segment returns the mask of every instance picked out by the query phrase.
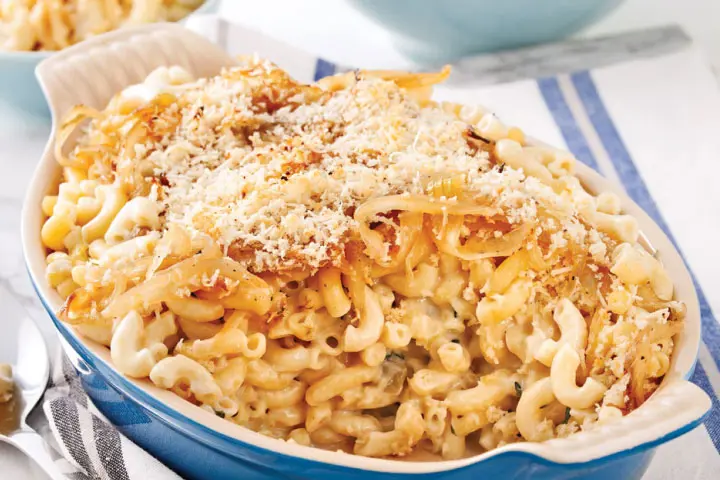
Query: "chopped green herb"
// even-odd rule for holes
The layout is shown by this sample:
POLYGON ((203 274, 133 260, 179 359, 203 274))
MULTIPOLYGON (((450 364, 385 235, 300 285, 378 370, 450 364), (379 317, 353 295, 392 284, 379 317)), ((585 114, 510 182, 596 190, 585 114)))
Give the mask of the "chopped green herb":
POLYGON ((517 382, 514 382, 514 386, 516 394, 517 397, 521 397, 523 390, 521 384, 517 382))
POLYGON ((452 425, 451 423, 451 432, 454 436, 456 434, 453 426, 452 425))
POLYGON ((398 352, 391 351, 387 353, 385 357, 385 360, 388 360, 392 358, 393 357, 395 357, 399 359, 403 359, 405 358, 403 354, 398 352))
POLYGON ((563 424, 567 424, 570 418, 570 414, 571 410, 570 407, 566 407, 564 419, 562 423, 563 424))

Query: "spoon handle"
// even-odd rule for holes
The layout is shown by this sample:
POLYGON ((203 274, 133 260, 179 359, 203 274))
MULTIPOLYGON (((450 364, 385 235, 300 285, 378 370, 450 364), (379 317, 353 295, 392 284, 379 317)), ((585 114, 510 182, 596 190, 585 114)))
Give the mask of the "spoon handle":
POLYGON ((10 436, 10 441, 18 448, 35 461, 42 470, 53 480, 67 480, 67 477, 61 473, 55 464, 48 451, 48 447, 44 439, 34 430, 24 429, 16 432, 10 436))

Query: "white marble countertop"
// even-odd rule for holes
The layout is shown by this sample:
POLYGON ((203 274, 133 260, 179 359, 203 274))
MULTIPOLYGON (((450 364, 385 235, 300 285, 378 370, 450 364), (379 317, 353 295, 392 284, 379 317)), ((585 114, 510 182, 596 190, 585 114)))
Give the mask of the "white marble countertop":
MULTIPOLYGON (((343 2, 332 0, 316 0, 312 2, 295 2, 287 0, 265 0, 261 2, 245 2, 226 0, 222 8, 225 15, 306 50, 344 64, 381 67, 401 67, 409 63, 391 46, 389 34, 356 13, 343 2)), ((54 341, 49 320, 38 307, 23 264, 19 237, 20 212, 26 187, 49 133, 49 125, 42 119, 26 117, 3 106, 0 98, 0 237, 0 300, 4 321, 22 315, 23 309, 30 309, 49 340, 54 341)), ((626 4, 586 33, 592 35, 671 23, 680 23, 706 53, 716 72, 720 72, 720 32, 715 23, 720 16, 720 2, 705 0, 688 0, 682 3, 675 0, 628 0, 626 4)), ((9 446, 0 443, 0 468, 3 478, 21 479, 46 478, 31 469, 29 461, 9 446)), ((689 441, 688 437, 699 433, 695 431, 662 447, 658 456, 670 456, 675 442, 689 441)), ((646 477, 654 479, 667 464, 654 461, 646 477)), ((692 452, 696 459, 684 459, 689 462, 700 461, 708 452, 692 452)))

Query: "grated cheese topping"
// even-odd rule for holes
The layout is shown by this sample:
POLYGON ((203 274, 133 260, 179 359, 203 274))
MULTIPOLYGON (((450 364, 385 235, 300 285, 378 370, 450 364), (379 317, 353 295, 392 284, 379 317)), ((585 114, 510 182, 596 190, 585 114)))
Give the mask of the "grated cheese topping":
POLYGON ((467 124, 437 106, 421 106, 393 82, 372 78, 358 78, 352 87, 332 92, 296 83, 269 62, 231 69, 215 77, 171 87, 178 100, 154 118, 149 128, 157 128, 156 140, 135 145, 133 155, 125 160, 137 165, 149 160, 155 175, 165 184, 160 196, 166 223, 175 223, 190 231, 209 234, 233 257, 245 263, 252 271, 279 271, 297 268, 316 269, 328 263, 338 263, 356 228, 352 215, 356 207, 369 199, 392 194, 424 194, 429 181, 463 175, 469 191, 503 209, 509 223, 521 223, 536 220, 538 204, 569 215, 568 204, 547 185, 512 168, 494 169, 488 153, 469 144, 466 137, 467 124))

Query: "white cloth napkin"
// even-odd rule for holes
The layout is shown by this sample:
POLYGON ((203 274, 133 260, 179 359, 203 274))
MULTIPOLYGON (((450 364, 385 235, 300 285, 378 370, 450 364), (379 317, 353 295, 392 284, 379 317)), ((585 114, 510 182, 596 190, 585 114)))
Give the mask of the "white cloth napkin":
MULTIPOLYGON (((528 134, 552 144, 569 148, 578 158, 624 186, 628 192, 677 243, 695 274, 703 315, 703 343, 693 380, 713 398, 714 408, 704 425, 659 449, 645 479, 714 478, 720 469, 720 410, 717 403, 720 392, 720 326, 712 312, 720 312, 720 282, 716 274, 720 265, 720 252, 716 242, 720 235, 720 188, 716 188, 720 170, 716 157, 720 151, 720 94, 717 83, 699 52, 690 47, 674 53, 544 78, 491 85, 486 81, 451 83, 437 88, 438 99, 482 104, 499 114, 506 123, 521 126, 528 134)), ((85 394, 67 361, 58 363, 44 407, 55 443, 65 460, 58 461, 73 479, 174 479, 178 476, 131 442, 102 418, 85 394)), ((301 81, 311 81, 338 71, 340 67, 251 30, 211 16, 194 18, 188 26, 220 44, 232 54, 255 52, 275 62, 301 81)))

